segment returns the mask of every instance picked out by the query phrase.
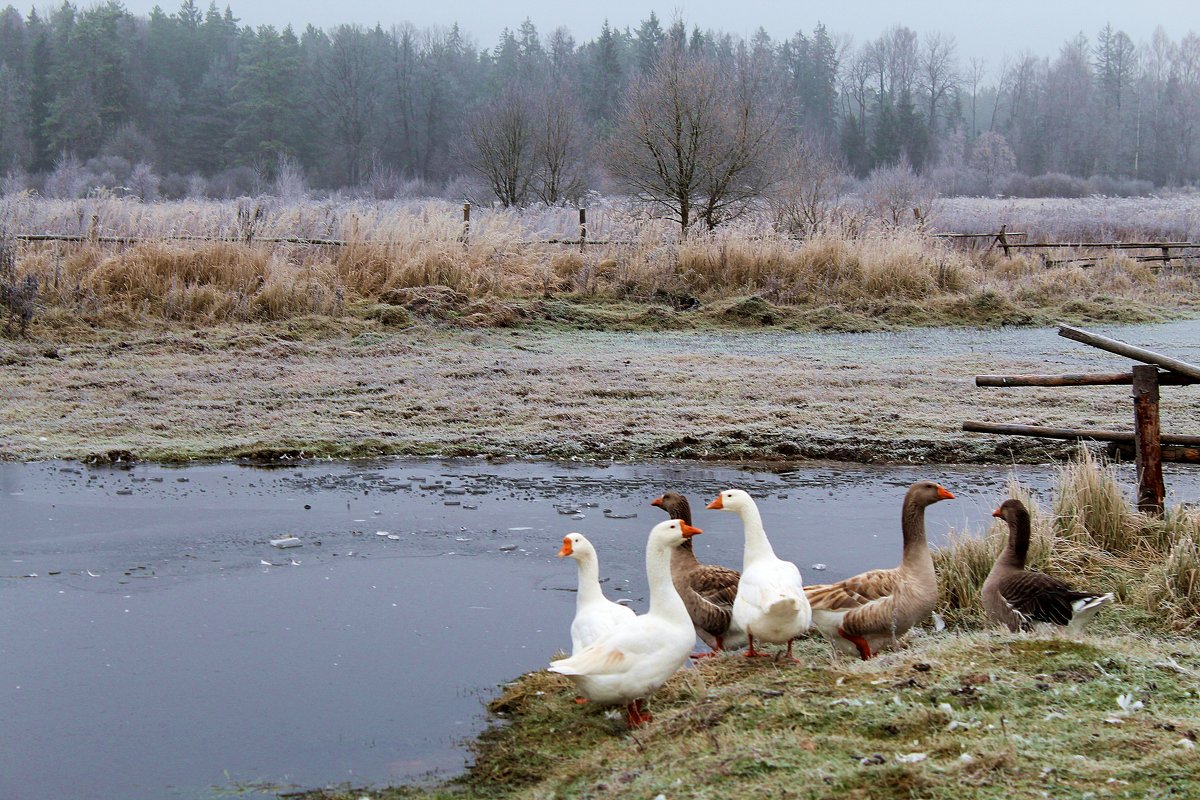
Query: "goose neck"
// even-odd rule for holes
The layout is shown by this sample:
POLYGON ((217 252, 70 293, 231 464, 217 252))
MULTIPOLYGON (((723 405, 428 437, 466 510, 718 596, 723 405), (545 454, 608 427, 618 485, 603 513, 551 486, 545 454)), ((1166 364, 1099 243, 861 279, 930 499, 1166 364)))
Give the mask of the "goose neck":
POLYGON ((1008 543, 1002 555, 1003 562, 1018 569, 1023 569, 1026 564, 1031 535, 1031 528, 1029 518, 1019 519, 1014 523, 1009 523, 1008 543))
POLYGON ((765 558, 774 558, 775 554, 769 541, 762 523, 761 515, 756 506, 751 505, 739 509, 738 513, 743 523, 745 541, 744 550, 744 563, 749 563, 753 561, 765 558))
POLYGON ((925 507, 916 503, 906 502, 902 514, 903 554, 901 565, 904 569, 911 571, 933 572, 933 561, 928 546, 925 525, 925 507))
POLYGON ((652 542, 647 545, 646 558, 646 567, 650 597, 649 610, 650 615, 674 619, 690 625, 690 617, 678 592, 673 583, 670 566, 673 548, 652 542))
POLYGON ((599 580, 598 560, 593 554, 577 560, 578 572, 578 583, 577 606, 582 606, 603 598, 599 580))

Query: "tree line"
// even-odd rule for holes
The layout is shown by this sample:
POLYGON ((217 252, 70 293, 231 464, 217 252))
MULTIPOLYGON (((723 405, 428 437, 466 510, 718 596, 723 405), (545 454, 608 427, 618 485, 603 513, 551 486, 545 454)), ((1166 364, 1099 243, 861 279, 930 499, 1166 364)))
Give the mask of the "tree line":
POLYGON ((1110 26, 1069 41, 1053 56, 1025 54, 996 65, 959 55, 953 36, 895 26, 873 40, 855 43, 818 25, 778 41, 761 29, 748 40, 651 15, 632 28, 604 24, 596 37, 580 43, 562 26, 544 36, 528 18, 484 49, 457 26, 429 28, 341 25, 329 30, 242 26, 232 10, 186 0, 171 14, 157 7, 144 18, 113 0, 84 9, 67 2, 46 13, 0 10, 0 167, 8 188, 34 184, 48 193, 86 192, 88 181, 130 186, 139 196, 246 192, 251 180, 294 178, 321 188, 368 188, 379 196, 417 180, 451 194, 464 173, 504 204, 569 201, 590 188, 617 188, 662 204, 683 223, 726 220, 778 178, 779 165, 835 164, 839 172, 861 177, 900 166, 935 181, 943 191, 986 194, 1013 189, 1015 175, 1083 179, 1109 175, 1145 186, 1190 185, 1200 176, 1200 39, 1190 32, 1174 40, 1161 29, 1142 44, 1110 26))

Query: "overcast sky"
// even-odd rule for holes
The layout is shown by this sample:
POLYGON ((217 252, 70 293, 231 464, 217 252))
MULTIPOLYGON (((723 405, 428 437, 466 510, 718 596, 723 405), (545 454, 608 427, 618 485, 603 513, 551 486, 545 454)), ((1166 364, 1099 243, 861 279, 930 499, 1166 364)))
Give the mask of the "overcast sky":
MULTIPOLYGON (((807 34, 820 21, 833 33, 851 34, 856 42, 873 39, 893 24, 904 24, 920 33, 939 31, 955 35, 962 64, 975 54, 985 58, 993 70, 1004 56, 1031 51, 1039 55, 1054 55, 1063 42, 1082 31, 1091 38, 1107 23, 1129 34, 1136 44, 1149 39, 1155 27, 1161 24, 1175 41, 1189 30, 1200 32, 1200 2, 1193 0, 1091 0, 1007 0, 1001 3, 870 0, 842 0, 830 3, 777 0, 723 0, 658 2, 643 0, 605 0, 601 2, 577 2, 573 0, 525 0, 509 3, 493 0, 436 0, 432 2, 397 2, 386 0, 350 0, 340 3, 327 0, 217 0, 220 8, 228 4, 244 24, 294 25, 298 32, 309 23, 326 29, 342 23, 391 26, 407 20, 419 27, 457 23, 485 49, 495 44, 503 27, 516 28, 528 16, 544 36, 561 24, 569 28, 579 43, 595 37, 606 17, 615 28, 634 27, 653 10, 665 26, 678 14, 690 24, 749 37, 760 25, 777 40, 802 29, 807 34)), ((134 13, 147 14, 156 0, 125 0, 125 6, 134 13)), ((171 13, 179 6, 175 0, 158 0, 158 4, 171 13)), ((209 0, 196 0, 205 9, 209 0)), ((85 7, 94 3, 83 0, 78 4, 85 7)))

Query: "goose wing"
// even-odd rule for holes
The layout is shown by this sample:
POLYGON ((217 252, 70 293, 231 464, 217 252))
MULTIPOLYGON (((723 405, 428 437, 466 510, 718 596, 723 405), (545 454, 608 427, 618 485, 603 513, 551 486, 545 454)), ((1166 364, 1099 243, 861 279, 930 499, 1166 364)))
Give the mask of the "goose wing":
POLYGON ((813 609, 828 610, 853 609, 893 595, 896 590, 898 582, 897 569, 879 569, 862 573, 833 584, 820 584, 805 587, 805 592, 813 609))
POLYGON ((714 565, 702 565, 689 576, 687 591, 682 596, 690 616, 696 626, 715 635, 721 635, 729 629, 732 619, 732 608, 737 592, 741 573, 734 570, 714 565))
POLYGON ((1075 591, 1065 582, 1040 572, 1022 570, 1013 572, 1002 579, 998 586, 999 594, 1008 605, 1028 623, 1039 622, 1067 625, 1071 620, 1074 613, 1073 605, 1076 601, 1094 596, 1090 593, 1075 591))

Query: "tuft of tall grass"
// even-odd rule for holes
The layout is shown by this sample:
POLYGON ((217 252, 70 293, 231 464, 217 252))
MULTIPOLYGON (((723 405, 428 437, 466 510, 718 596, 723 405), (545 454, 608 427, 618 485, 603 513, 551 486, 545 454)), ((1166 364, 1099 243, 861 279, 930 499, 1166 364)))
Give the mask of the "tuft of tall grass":
POLYGON ((1144 547, 1145 517, 1131 510, 1114 472, 1102 457, 1094 455, 1090 449, 1081 446, 1076 457, 1061 468, 1054 511, 1055 534, 1066 541, 1118 556, 1131 556, 1144 547))
POLYGON ((1183 533, 1175 540, 1162 564, 1152 569, 1148 576, 1145 606, 1148 611, 1166 615, 1179 629, 1200 629, 1200 517, 1193 517, 1188 532, 1183 533))

